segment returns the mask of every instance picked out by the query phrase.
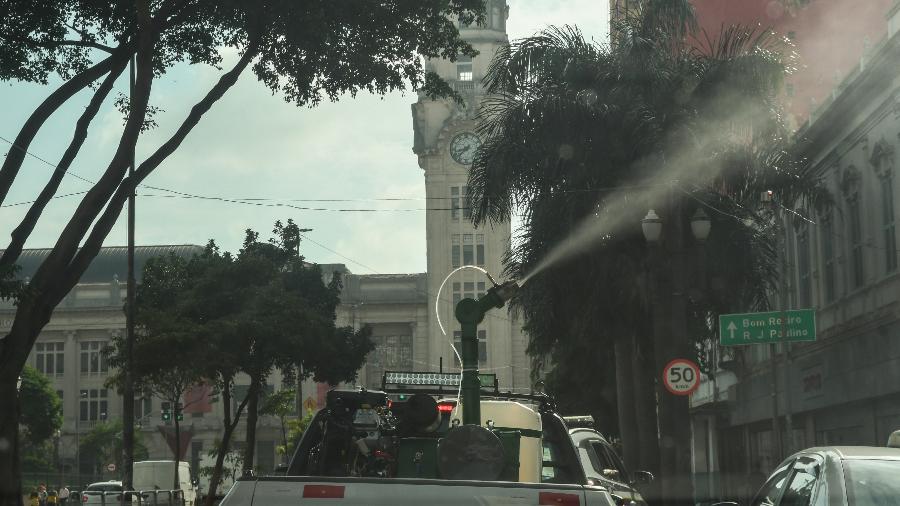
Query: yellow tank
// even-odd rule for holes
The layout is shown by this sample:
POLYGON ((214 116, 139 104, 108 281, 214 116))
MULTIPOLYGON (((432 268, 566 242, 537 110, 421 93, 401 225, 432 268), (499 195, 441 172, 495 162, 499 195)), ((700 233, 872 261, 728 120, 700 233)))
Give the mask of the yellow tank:
MULTIPOLYGON (((492 400, 482 400, 481 405, 481 425, 486 426, 492 421, 494 429, 519 429, 521 433, 519 456, 519 482, 530 483, 540 483, 542 460, 542 444, 541 440, 542 426, 540 415, 531 407, 516 401, 492 400)), ((463 406, 457 405, 451 413, 451 421, 456 420, 462 421, 463 406)))

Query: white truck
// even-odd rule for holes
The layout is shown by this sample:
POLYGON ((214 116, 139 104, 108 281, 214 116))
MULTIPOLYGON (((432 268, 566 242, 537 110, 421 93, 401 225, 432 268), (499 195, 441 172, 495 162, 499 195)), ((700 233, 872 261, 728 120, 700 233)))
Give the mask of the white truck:
POLYGON ((508 505, 605 506, 628 505, 630 501, 614 496, 604 487, 593 485, 586 476, 563 419, 554 412, 552 400, 548 396, 501 393, 495 389, 481 393, 481 425, 461 425, 463 407, 457 403, 455 388, 446 389, 449 380, 439 373, 405 373, 424 376, 414 382, 408 378, 401 388, 384 388, 380 391, 354 390, 332 390, 328 394, 325 408, 319 411, 299 441, 285 476, 240 477, 225 497, 222 506, 346 504, 351 505, 508 505))
MULTIPOLYGON (((157 490, 157 500, 161 504, 168 500, 168 491, 173 490, 175 471, 175 461, 169 460, 159 460, 155 461, 142 461, 134 463, 133 474, 133 489, 142 492, 145 500, 152 501, 148 504, 153 504, 153 491, 157 490)), ((184 495, 184 503, 190 505, 194 504, 196 500, 196 490, 192 482, 189 463, 182 461, 178 463, 178 487, 184 495)))

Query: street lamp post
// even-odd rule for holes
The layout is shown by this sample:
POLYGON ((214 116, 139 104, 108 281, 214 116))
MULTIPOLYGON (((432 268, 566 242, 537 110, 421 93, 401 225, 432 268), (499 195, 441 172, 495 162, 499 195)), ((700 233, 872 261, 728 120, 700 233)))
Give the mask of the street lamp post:
MULTIPOLYGON (((667 212, 672 217, 665 222, 652 208, 641 222, 642 232, 650 248, 650 259, 653 282, 652 314, 656 371, 661 372, 670 361, 677 358, 690 358, 691 350, 688 340, 686 289, 687 285, 685 258, 687 251, 684 239, 685 214, 683 204, 670 197, 667 212)), ((661 381, 657 381, 658 415, 660 446, 661 493, 665 504, 693 504, 693 488, 690 473, 691 466, 692 442, 689 402, 688 397, 674 396, 666 391, 661 381)), ((690 219, 691 232, 695 240, 702 244, 708 238, 711 228, 711 220, 701 208, 690 219)))

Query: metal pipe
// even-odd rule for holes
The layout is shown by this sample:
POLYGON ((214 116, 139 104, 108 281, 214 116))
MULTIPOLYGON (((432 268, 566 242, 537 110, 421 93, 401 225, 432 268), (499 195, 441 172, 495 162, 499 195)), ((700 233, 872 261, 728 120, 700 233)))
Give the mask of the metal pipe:
POLYGON ((463 423, 467 425, 481 425, 480 406, 480 394, 481 386, 478 367, 478 324, 482 322, 487 311, 494 308, 502 308, 506 302, 517 292, 519 286, 513 281, 502 284, 495 284, 484 296, 477 300, 467 298, 460 301, 455 308, 455 316, 461 325, 462 357, 461 403, 463 407, 463 423))

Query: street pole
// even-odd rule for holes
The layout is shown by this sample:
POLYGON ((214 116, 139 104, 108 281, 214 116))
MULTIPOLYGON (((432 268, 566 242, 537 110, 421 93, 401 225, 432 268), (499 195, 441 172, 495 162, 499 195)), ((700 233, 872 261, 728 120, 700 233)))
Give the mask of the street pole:
MULTIPOLYGON (((785 225, 783 212, 780 207, 778 221, 782 232, 779 236, 781 243, 780 251, 781 257, 780 296, 782 308, 781 324, 782 328, 782 338, 786 339, 786 314, 789 304, 789 293, 787 280, 790 273, 790 265, 788 259, 787 236, 787 229, 785 225)), ((797 442, 793 432, 790 373, 791 363, 791 344, 786 341, 783 343, 784 359, 783 373, 784 379, 785 423, 788 448, 790 452, 797 450, 797 442)))
MULTIPOLYGON (((134 268, 135 228, 135 192, 133 188, 128 197, 127 234, 127 271, 126 318, 125 353, 125 384, 123 390, 123 470, 123 490, 131 490, 133 486, 134 430, 134 386, 133 363, 134 333, 135 273, 134 268)), ((135 85, 135 59, 132 55, 129 74, 130 80, 130 98, 133 97, 135 85)), ((135 169, 135 151, 132 147, 129 171, 129 178, 133 178, 135 169)))

